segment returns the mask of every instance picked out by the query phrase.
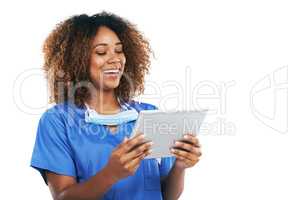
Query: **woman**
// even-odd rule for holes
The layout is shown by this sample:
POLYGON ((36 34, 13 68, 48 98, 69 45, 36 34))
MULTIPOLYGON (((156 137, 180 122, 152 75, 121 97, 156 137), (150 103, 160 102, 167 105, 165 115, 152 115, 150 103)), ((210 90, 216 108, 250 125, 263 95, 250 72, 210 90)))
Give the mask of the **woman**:
POLYGON ((185 169, 194 166, 198 161, 201 154, 198 139, 191 134, 187 134, 182 140, 178 141, 171 150, 174 156, 159 160, 153 159, 142 159, 151 153, 151 141, 145 141, 142 132, 130 139, 129 138, 140 110, 157 109, 153 105, 135 102, 132 98, 142 93, 144 88, 144 75, 148 72, 150 64, 149 58, 150 50, 148 43, 133 24, 113 14, 103 12, 92 16, 82 15, 74 16, 57 25, 45 41, 43 49, 45 57, 44 69, 51 90, 51 99, 56 105, 46 111, 42 116, 39 122, 36 139, 31 162, 31 166, 40 171, 55 200, 85 200, 109 199, 136 200, 147 199, 151 200, 168 199, 178 199, 183 190, 185 169))

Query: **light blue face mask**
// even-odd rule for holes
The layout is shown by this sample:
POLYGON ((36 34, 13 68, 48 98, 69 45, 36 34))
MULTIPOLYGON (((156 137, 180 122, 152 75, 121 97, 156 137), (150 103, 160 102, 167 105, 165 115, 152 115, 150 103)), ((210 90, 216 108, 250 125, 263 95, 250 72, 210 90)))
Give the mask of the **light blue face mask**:
POLYGON ((125 102, 121 103, 120 102, 118 98, 119 103, 121 106, 121 112, 117 113, 118 114, 105 115, 97 113, 96 111, 92 109, 86 104, 87 109, 85 113, 85 121, 88 123, 90 123, 102 125, 111 125, 109 126, 118 125, 124 123, 125 123, 136 120, 138 117, 138 112, 127 104, 125 102))

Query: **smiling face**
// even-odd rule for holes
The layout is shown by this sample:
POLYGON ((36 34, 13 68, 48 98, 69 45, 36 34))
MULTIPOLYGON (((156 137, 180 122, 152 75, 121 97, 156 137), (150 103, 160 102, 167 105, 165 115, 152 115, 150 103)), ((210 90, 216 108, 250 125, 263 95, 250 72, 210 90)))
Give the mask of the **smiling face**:
POLYGON ((122 44, 115 32, 108 28, 103 26, 98 29, 96 36, 93 41, 92 46, 90 61, 90 76, 93 83, 96 88, 102 90, 112 90, 118 87, 122 74, 123 74, 126 60, 123 50, 122 44))

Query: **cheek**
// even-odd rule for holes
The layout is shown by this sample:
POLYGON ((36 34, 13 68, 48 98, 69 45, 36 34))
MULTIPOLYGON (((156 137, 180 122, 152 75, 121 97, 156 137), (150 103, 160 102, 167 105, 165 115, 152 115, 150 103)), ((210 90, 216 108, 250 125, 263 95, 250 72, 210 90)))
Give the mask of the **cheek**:
POLYGON ((124 66, 126 63, 126 58, 124 54, 121 59, 124 66))
POLYGON ((99 58, 95 57, 97 56, 93 56, 91 57, 90 66, 90 71, 91 77, 98 78, 99 74, 101 71, 100 69, 104 66, 105 62, 106 61, 102 58, 97 57, 99 58))
POLYGON ((104 58, 94 55, 91 57, 90 64, 91 68, 101 68, 105 63, 106 62, 104 58))
POLYGON ((126 59, 125 55, 120 58, 121 60, 121 61, 123 68, 123 72, 126 64, 126 59))

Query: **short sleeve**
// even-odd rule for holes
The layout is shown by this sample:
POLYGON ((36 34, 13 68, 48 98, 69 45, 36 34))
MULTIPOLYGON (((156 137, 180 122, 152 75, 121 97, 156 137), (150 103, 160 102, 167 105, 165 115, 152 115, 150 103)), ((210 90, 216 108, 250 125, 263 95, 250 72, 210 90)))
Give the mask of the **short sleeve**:
POLYGON ((169 175, 169 173, 171 170, 173 166, 176 159, 173 155, 172 157, 167 157, 161 158, 160 164, 159 165, 160 177, 165 177, 169 175))
POLYGON ((44 180, 47 185, 47 181, 45 175, 45 170, 48 170, 57 174, 76 177, 76 173, 74 161, 71 149, 67 139, 68 138, 66 134, 67 133, 65 125, 61 117, 58 112, 48 110, 48 111, 43 114, 40 120, 38 125, 36 138, 31 160, 31 166, 39 171, 44 179, 44 180))

